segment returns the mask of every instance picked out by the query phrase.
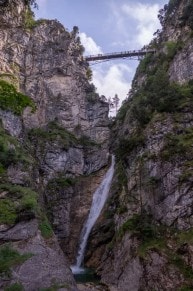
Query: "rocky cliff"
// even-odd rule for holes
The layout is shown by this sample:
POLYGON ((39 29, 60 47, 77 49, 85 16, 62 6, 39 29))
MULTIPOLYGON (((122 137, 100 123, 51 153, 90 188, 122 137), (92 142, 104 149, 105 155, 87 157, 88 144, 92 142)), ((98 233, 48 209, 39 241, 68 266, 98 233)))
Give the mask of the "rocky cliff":
POLYGON ((147 290, 193 290, 193 237, 192 233, 193 221, 193 213, 192 162, 193 154, 192 150, 193 116, 192 112, 193 92, 192 78, 193 46, 192 34, 193 24, 192 17, 193 5, 192 1, 179 0, 170 2, 159 14, 163 29, 157 32, 157 36, 150 44, 150 48, 155 48, 157 53, 148 55, 140 62, 129 97, 122 106, 112 127, 112 133, 111 144, 116 156, 116 173, 111 191, 111 196, 104 212, 92 233, 87 254, 87 265, 96 267, 104 282, 110 286, 110 290, 128 291, 147 290))
POLYGON ((109 136, 108 121, 108 104, 100 100, 93 85, 88 82, 88 64, 84 62, 82 55, 83 50, 75 26, 72 32, 68 32, 59 22, 50 20, 34 20, 30 5, 34 1, 16 0, 0 1, 0 144, 0 290, 39 290, 43 288, 53 288, 63 290, 77 290, 74 280, 69 267, 69 263, 61 249, 67 254, 73 262, 81 228, 89 209, 91 201, 91 192, 95 190, 108 163, 108 140, 109 136))

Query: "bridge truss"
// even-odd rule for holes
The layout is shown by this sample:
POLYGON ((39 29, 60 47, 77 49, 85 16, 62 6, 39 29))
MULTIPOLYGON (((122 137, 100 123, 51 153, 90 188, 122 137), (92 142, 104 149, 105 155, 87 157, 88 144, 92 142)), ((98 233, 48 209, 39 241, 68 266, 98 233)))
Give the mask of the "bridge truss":
POLYGON ((96 64, 100 62, 108 61, 112 59, 116 59, 121 58, 125 59, 126 58, 138 60, 142 59, 145 56, 149 54, 154 54, 156 51, 153 49, 144 49, 140 50, 136 50, 120 52, 108 53, 104 54, 92 55, 86 56, 85 59, 88 62, 96 62, 91 64, 96 64))

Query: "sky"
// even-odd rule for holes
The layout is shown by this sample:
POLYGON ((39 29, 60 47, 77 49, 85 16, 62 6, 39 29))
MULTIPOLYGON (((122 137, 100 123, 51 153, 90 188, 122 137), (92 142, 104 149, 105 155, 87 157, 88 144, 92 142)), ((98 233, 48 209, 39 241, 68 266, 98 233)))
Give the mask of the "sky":
MULTIPOLYGON (((160 28, 159 21, 157 17, 159 9, 169 2, 166 0, 37 0, 39 9, 35 10, 36 18, 58 19, 70 32, 74 26, 79 26, 79 34, 82 43, 85 48, 85 55, 135 50, 141 49, 145 45, 149 43, 153 37, 153 33, 160 28)), ((118 94, 121 103, 126 98, 132 82, 138 62, 137 60, 122 59, 118 59, 94 65, 90 64, 93 72, 93 82, 99 94, 104 95, 108 98, 118 94)))

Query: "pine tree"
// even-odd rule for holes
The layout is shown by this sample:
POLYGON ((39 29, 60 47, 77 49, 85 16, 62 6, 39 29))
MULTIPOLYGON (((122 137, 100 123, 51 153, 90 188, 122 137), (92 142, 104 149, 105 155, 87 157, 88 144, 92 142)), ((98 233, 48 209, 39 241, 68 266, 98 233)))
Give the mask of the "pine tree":
POLYGON ((116 95, 115 93, 115 95, 112 100, 113 100, 113 102, 115 109, 116 114, 117 114, 119 102, 120 100, 117 93, 116 95))

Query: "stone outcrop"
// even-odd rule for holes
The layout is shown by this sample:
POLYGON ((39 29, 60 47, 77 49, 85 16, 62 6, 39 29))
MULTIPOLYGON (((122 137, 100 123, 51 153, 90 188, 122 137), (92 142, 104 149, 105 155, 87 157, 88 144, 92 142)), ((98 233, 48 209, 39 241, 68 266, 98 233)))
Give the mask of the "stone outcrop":
POLYGON ((20 103, 15 109, 7 103, 1 103, 0 108, 0 147, 2 152, 0 156, 0 246, 0 290, 9 287, 14 288, 18 285, 28 291, 37 290, 44 288, 53 288, 63 290, 77 290, 70 268, 69 262, 64 253, 68 255, 70 260, 74 261, 75 254, 81 228, 89 209, 91 201, 91 195, 100 181, 108 163, 108 141, 109 137, 108 120, 108 104, 101 100, 95 90, 94 86, 88 82, 87 75, 88 65, 83 59, 82 55, 83 49, 75 28, 70 33, 56 20, 43 20, 35 21, 29 6, 29 1, 21 0, 13 1, 0 1, 0 90, 7 89, 12 90, 14 99, 15 91, 8 84, 12 84, 18 91, 22 92, 20 103), (31 106, 25 106, 26 99, 31 106))
POLYGON ((132 290, 191 290, 193 274, 192 257, 192 234, 193 218, 192 205, 193 201, 192 182, 192 134, 193 126, 192 103, 192 83, 193 75, 191 67, 192 61, 192 25, 186 9, 187 4, 192 7, 190 1, 170 1, 163 23, 163 30, 150 45, 154 45, 157 50, 155 56, 148 56, 140 64, 135 76, 130 96, 121 109, 112 127, 112 149, 115 153, 117 162, 114 180, 111 191, 111 197, 104 211, 103 215, 92 232, 89 247, 87 253, 87 265, 97 269, 102 278, 102 282, 106 283, 110 289, 123 291, 132 290))

